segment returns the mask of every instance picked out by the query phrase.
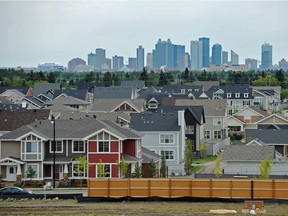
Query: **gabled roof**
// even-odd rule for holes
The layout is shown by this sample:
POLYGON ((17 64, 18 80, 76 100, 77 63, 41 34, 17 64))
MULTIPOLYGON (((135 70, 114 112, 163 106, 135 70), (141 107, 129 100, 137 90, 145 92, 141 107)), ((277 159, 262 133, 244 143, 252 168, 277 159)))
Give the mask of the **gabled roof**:
POLYGON ((9 104, 12 102, 7 99, 5 98, 7 97, 1 96, 0 97, 0 104, 9 104))
POLYGON ((11 131, 24 125, 30 124, 36 120, 44 119, 48 119, 49 118, 50 110, 3 110, 1 111, 0 112, 0 131, 11 131))
POLYGON ((33 94, 34 96, 38 96, 40 94, 45 94, 50 91, 53 92, 56 90, 60 90, 60 83, 35 83, 34 88, 33 94))
POLYGON ((96 112, 100 111, 104 112, 103 111, 111 112, 118 108, 123 104, 125 103, 134 108, 136 112, 141 112, 143 108, 145 105, 145 101, 142 99, 102 99, 98 99, 93 101, 95 102, 92 104, 91 111, 96 111, 96 112))
POLYGON ((42 108, 44 109, 53 111, 54 114, 54 112, 67 111, 77 111, 78 109, 70 107, 71 106, 66 106, 62 104, 56 104, 46 107, 42 108))
POLYGON ((67 89, 63 89, 61 90, 55 90, 54 92, 53 99, 56 99, 63 94, 64 95, 69 96, 73 96, 71 97, 77 98, 81 100, 86 100, 88 91, 86 90, 81 90, 67 89))
POLYGON ((256 146, 250 145, 252 146, 242 145, 232 145, 224 149, 223 155, 222 157, 222 161, 255 161, 259 162, 266 159, 268 157, 273 160, 275 157, 275 147, 273 146, 256 146))
POLYGON ((125 86, 136 87, 136 88, 141 89, 145 88, 145 81, 139 80, 128 80, 130 81, 125 80, 123 81, 121 81, 121 86, 125 86))
POLYGON ((152 87, 148 87, 143 89, 142 88, 139 92, 138 90, 139 97, 138 95, 139 100, 140 98, 146 100, 147 102, 147 96, 151 94, 156 93, 156 89, 152 87))
POLYGON ((24 95, 21 91, 14 89, 8 89, 2 93, 1 92, 1 96, 7 95, 8 92, 9 94, 9 92, 13 94, 14 95, 16 95, 20 97, 25 97, 25 93, 24 95))
POLYGON ((141 148, 142 152, 141 150, 142 156, 142 163, 151 163, 152 160, 156 163, 160 161, 161 156, 158 154, 144 147, 141 148))
POLYGON ((152 112, 146 112, 144 113, 132 113, 131 115, 130 128, 134 129, 138 131, 180 131, 180 126, 178 126, 178 116, 177 112, 170 113, 152 112))
POLYGON ((237 116, 243 114, 246 110, 250 110, 252 112, 256 114, 254 115, 259 115, 263 117, 267 116, 269 114, 264 115, 263 113, 264 112, 254 106, 252 107, 254 108, 247 106, 245 107, 241 110, 233 114, 235 116, 237 116))
POLYGON ((252 95, 253 90, 254 89, 247 84, 242 85, 238 84, 233 84, 235 85, 228 84, 230 85, 220 86, 214 86, 208 91, 211 91, 215 93, 220 90, 223 90, 223 96, 222 94, 223 99, 227 99, 227 93, 231 93, 231 98, 228 99, 249 99, 253 98, 253 93, 252 95), (244 97, 244 93, 248 93, 249 94, 247 98, 244 97), (235 98, 236 93, 240 93, 240 96, 236 98, 236 96, 235 98))
POLYGON ((113 86, 111 87, 99 87, 95 88, 94 93, 94 99, 133 99, 135 95, 134 94, 134 89, 133 87, 119 86, 113 86))
MULTIPOLYGON (((83 140, 101 131, 105 131, 115 136, 119 137, 119 139, 138 139, 141 137, 139 133, 132 130, 128 128, 119 126, 111 122, 107 121, 101 121, 96 119, 84 118, 86 119, 74 120, 56 120, 55 125, 55 137, 57 140, 62 139, 79 139, 83 140)), ((53 126, 50 120, 43 120, 39 121, 36 121, 29 125, 23 126, 19 128, 0 137, 0 140, 14 140, 26 135, 32 132, 34 134, 45 139, 49 140, 53 139, 53 126)))
POLYGON ((223 116, 227 115, 227 101, 225 100, 218 100, 214 99, 210 100, 196 100, 198 99, 193 100, 189 99, 177 99, 175 102, 175 106, 203 106, 204 108, 205 116, 223 116))
MULTIPOLYGON (((284 116, 274 113, 272 114, 267 116, 261 119, 256 122, 255 123, 255 124, 259 124, 264 122, 265 121, 270 118, 276 118, 276 119, 278 118, 287 123, 288 125, 288 119, 284 116)), ((273 124, 277 124, 277 122, 272 122, 274 123, 270 123, 273 124)))
POLYGON ((41 99, 38 98, 34 96, 27 96, 24 98, 22 99, 28 102, 28 103, 32 103, 33 105, 38 107, 40 108, 44 107, 44 101, 41 102, 41 99))
POLYGON ((7 90, 11 90, 13 89, 18 91, 25 95, 27 94, 30 88, 31 87, 25 87, 27 86, 22 87, 10 86, 4 86, 0 87, 0 94, 1 94, 7 90))
POLYGON ((184 85, 163 85, 165 86, 155 87, 158 91, 159 93, 170 94, 182 94, 186 95, 191 92, 199 91, 202 92, 203 90, 203 86, 197 85, 188 86, 184 85))
POLYGON ((234 116, 228 116, 228 122, 231 118, 232 119, 239 122, 240 124, 245 125, 245 121, 244 123, 243 121, 239 119, 234 116))
POLYGON ((247 129, 245 130, 246 136, 246 142, 251 139, 257 139, 262 141, 267 144, 273 145, 274 144, 288 144, 288 130, 286 129, 247 129))
POLYGON ((206 91, 207 91, 213 86, 219 86, 219 81, 195 81, 193 84, 201 86, 203 86, 203 90, 206 91))
POLYGON ((79 99, 71 96, 60 96, 62 97, 58 97, 58 98, 51 101, 46 102, 46 105, 53 105, 57 104, 68 105, 89 105, 90 103, 86 101, 82 100, 79 99))

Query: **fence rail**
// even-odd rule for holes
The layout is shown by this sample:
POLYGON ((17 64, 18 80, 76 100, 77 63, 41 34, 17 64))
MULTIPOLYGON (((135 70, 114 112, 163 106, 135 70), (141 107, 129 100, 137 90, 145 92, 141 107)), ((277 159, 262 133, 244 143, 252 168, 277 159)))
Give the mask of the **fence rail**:
POLYGON ((288 199, 288 180, 280 180, 270 179, 266 180, 258 179, 204 179, 189 178, 149 179, 144 178, 140 179, 123 179, 113 178, 109 179, 88 179, 88 197, 110 197, 114 198, 125 197, 152 197, 154 196, 167 198, 188 197, 219 198, 242 199, 288 199))

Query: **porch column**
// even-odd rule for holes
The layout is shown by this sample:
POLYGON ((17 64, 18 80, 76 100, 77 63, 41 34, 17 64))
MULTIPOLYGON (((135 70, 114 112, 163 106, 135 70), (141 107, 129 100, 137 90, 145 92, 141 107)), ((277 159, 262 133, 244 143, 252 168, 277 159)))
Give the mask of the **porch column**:
POLYGON ((63 180, 65 182, 69 181, 68 180, 69 175, 68 170, 68 166, 66 163, 64 166, 63 180))
POLYGON ((15 186, 16 184, 16 186, 20 186, 21 188, 22 184, 22 173, 20 164, 19 163, 17 167, 16 180, 15 186))

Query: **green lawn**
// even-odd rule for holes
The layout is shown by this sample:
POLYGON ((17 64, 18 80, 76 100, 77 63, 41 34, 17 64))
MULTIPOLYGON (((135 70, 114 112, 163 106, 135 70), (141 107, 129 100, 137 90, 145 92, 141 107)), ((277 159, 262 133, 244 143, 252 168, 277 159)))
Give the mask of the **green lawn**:
POLYGON ((191 172, 197 172, 201 171, 204 167, 205 166, 192 166, 191 172))
POLYGON ((207 156, 203 158, 195 158, 195 159, 193 158, 192 162, 195 164, 201 164, 215 161, 217 158, 217 156, 207 156))

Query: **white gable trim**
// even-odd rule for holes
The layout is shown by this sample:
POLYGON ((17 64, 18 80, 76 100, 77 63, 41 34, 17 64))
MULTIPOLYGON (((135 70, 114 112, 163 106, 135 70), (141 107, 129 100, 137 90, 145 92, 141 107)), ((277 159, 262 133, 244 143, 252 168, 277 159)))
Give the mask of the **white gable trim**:
POLYGON ((236 113, 233 114, 233 116, 237 116, 238 115, 242 112, 243 112, 247 109, 248 109, 253 112, 262 116, 262 117, 266 117, 264 115, 256 111, 250 107, 248 106, 245 107, 241 110, 236 113))
POLYGON ((254 138, 253 140, 246 144, 248 146, 254 144, 254 143, 260 146, 263 146, 263 144, 262 144, 256 140, 254 138))
MULTIPOLYGON (((264 118, 259 120, 260 121, 255 122, 255 124, 258 124, 270 118, 274 117, 279 118, 284 121, 288 123, 288 120, 287 119, 280 116, 274 113, 274 114, 268 116, 264 118)), ((269 124, 273 124, 271 123, 266 123, 269 124)))
POLYGON ((30 135, 33 135, 40 139, 42 140, 40 141, 46 141, 47 139, 43 137, 42 137, 37 134, 33 132, 29 132, 15 139, 16 141, 20 141, 24 138, 30 135))
POLYGON ((214 94, 224 94, 224 91, 222 89, 218 89, 215 93, 214 91, 214 94))
POLYGON ((102 132, 105 132, 117 138, 119 139, 117 140, 125 140, 123 138, 118 136, 119 135, 116 135, 110 131, 109 131, 105 129, 101 129, 83 138, 82 140, 88 140, 92 137, 93 137, 102 132))
POLYGON ((65 97, 69 96, 67 94, 63 93, 62 93, 55 98, 53 99, 55 100, 63 96, 65 97))
POLYGON ((210 98, 207 96, 208 95, 203 92, 199 97, 200 98, 210 98))
POLYGON ((118 105, 113 109, 112 110, 111 112, 113 112, 124 104, 126 103, 127 104, 135 110, 135 111, 140 112, 137 108, 127 101, 123 101, 122 103, 118 105))
POLYGON ((25 164, 23 161, 14 159, 10 157, 8 157, 1 159, 0 162, 1 167, 2 165, 6 165, 21 164, 25 164), (10 161, 12 162, 9 162, 10 161))
POLYGON ((148 103, 152 102, 156 102, 158 105, 159 103, 153 96, 148 102, 148 103))

